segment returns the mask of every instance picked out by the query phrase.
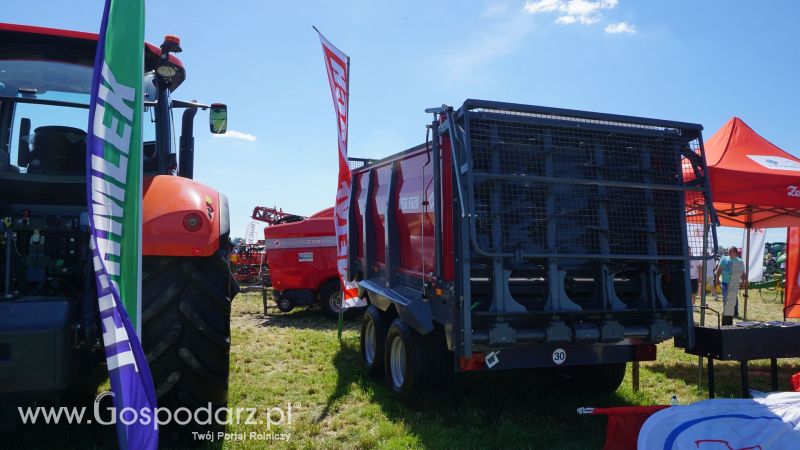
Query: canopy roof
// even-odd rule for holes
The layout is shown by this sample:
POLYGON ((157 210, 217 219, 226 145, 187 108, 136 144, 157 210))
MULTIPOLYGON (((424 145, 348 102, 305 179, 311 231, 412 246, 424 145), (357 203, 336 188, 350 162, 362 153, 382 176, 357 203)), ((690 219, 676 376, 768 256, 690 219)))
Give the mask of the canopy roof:
POLYGON ((721 225, 736 227, 765 228, 800 226, 800 160, 760 136, 738 117, 733 117, 704 144, 712 197, 721 225))

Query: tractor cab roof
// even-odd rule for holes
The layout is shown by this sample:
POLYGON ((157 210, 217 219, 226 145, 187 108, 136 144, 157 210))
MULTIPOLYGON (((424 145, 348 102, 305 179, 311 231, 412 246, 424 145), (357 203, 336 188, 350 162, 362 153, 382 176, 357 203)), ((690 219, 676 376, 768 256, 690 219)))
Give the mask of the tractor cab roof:
MULTIPOLYGON (((98 34, 33 26, 0 23, 0 60, 40 60, 55 61, 93 67, 98 39, 98 34)), ((144 66, 146 72, 154 70, 158 64, 161 51, 159 47, 150 43, 145 43, 144 54, 144 66)), ((182 62, 171 53, 168 60, 178 69, 178 73, 172 80, 171 90, 175 89, 185 80, 185 72, 182 62)))

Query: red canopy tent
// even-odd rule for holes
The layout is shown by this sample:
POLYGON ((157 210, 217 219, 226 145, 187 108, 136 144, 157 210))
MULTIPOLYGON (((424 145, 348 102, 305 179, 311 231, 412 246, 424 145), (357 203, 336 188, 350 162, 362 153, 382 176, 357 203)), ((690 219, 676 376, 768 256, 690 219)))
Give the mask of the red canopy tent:
POLYGON ((800 160, 771 143, 756 133, 741 119, 733 117, 704 144, 712 197, 721 225, 748 228, 771 228, 795 226, 800 224, 800 160))
MULTIPOLYGON (((738 117, 733 117, 704 144, 711 195, 721 225, 748 229, 790 227, 800 225, 800 160, 760 136, 738 117)), ((745 290, 744 318, 747 316, 747 295, 745 290)), ((746 249, 749 255, 749 233, 746 249)))

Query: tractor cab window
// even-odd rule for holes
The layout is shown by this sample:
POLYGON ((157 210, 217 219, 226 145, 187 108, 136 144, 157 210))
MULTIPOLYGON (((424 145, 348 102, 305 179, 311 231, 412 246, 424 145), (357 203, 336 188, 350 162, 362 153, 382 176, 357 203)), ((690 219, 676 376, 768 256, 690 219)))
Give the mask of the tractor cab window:
POLYGON ((93 71, 92 67, 53 61, 39 60, 0 60, 0 97, 24 99, 32 101, 54 101, 88 105, 93 71))
POLYGON ((12 170, 32 174, 81 175, 85 173, 85 167, 88 114, 88 108, 59 106, 49 104, 17 102, 13 119, 10 151, 12 170))
MULTIPOLYGON (((10 132, 0 148, 6 149, 0 155, 3 159, 0 171, 48 175, 85 175, 86 148, 90 94, 93 71, 92 67, 54 61, 32 60, 0 60, 0 99, 5 105, 7 125, 10 132)), ((146 104, 154 99, 153 71, 144 75, 143 135, 144 147, 143 163, 146 172, 156 172, 159 167, 155 144, 156 137, 155 108, 146 104)))

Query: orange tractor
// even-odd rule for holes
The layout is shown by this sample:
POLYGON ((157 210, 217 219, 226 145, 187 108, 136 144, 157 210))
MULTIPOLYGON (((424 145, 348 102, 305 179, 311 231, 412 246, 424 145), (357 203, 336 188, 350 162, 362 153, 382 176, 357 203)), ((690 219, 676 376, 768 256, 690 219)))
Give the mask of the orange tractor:
MULTIPOLYGON (((104 361, 96 293, 90 262, 86 177, 86 146, 89 99, 98 36, 94 34, 0 23, 0 278, 0 379, 0 407, 56 399, 88 365, 89 369, 104 361)), ((227 404, 229 365, 231 299, 239 292, 230 270, 228 199, 216 190, 193 180, 194 145, 193 120, 198 110, 212 110, 211 133, 223 133, 227 110, 222 104, 207 105, 170 99, 185 78, 185 68, 172 53, 180 51, 174 40, 159 47, 148 43, 142 50, 145 63, 145 79, 143 169, 142 343, 152 372, 159 405, 170 408, 212 405, 215 410, 227 404), (181 109, 179 148, 174 148, 172 116, 181 109)))

